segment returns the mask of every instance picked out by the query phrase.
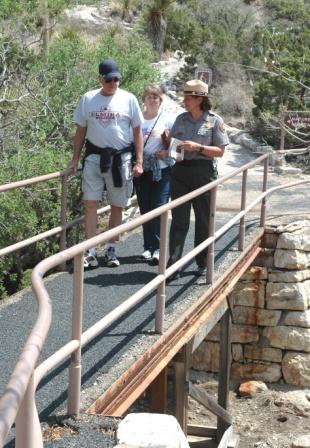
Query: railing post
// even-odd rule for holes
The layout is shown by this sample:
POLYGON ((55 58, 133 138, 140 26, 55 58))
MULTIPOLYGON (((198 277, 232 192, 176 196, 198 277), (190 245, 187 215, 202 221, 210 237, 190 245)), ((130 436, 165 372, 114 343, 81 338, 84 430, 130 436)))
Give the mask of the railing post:
MULTIPOLYGON (((244 211, 246 206, 246 202, 247 184, 247 178, 248 170, 243 171, 242 183, 242 187, 241 206, 241 211, 244 211)), ((241 252, 244 248, 245 234, 245 216, 244 216, 240 219, 239 238, 239 249, 241 252)))
MULTIPOLYGON (((160 253, 158 273, 163 275, 165 274, 167 257, 167 247, 168 225, 168 211, 161 214, 160 229, 160 253)), ((155 322, 155 332, 162 334, 163 329, 163 325, 165 310, 165 280, 163 280, 158 287, 157 292, 156 299, 155 322)))
MULTIPOLYGON (((65 172, 62 174, 61 181, 61 203, 60 220, 61 226, 65 226, 66 222, 67 208, 68 184, 68 174, 69 173, 65 172)), ((66 249, 66 229, 63 229, 60 234, 60 249, 61 251, 66 249)), ((65 271, 66 267, 65 262, 60 265, 61 270, 65 271)))
MULTIPOLYGON (((216 206, 216 202, 217 186, 210 191, 210 205, 209 228, 209 237, 214 237, 215 231, 215 222, 216 206)), ((207 281, 208 285, 213 283, 214 275, 214 249, 215 245, 214 241, 208 246, 207 257, 207 281)))
MULTIPOLYGON (((263 187, 263 192, 266 192, 267 188, 268 169, 269 167, 269 154, 268 156, 264 161, 264 168, 263 187)), ((266 197, 264 197, 262 201, 261 210, 260 222, 260 226, 263 227, 265 226, 266 218, 266 197)))
POLYGON ((16 427, 16 439, 15 448, 43 448, 43 440, 41 428, 35 402, 35 391, 34 372, 31 377, 20 407, 17 414, 15 423, 16 427))
MULTIPOLYGON (((228 409, 229 399, 229 384, 231 364, 231 335, 232 321, 231 317, 230 310, 226 310, 225 314, 222 317, 220 323, 220 347, 219 366, 218 389, 218 404, 226 410, 228 409)), ((217 440, 220 441, 224 433, 229 425, 218 415, 217 422, 217 440)))
POLYGON ((81 345, 82 329, 83 307, 83 275, 84 271, 83 262, 83 253, 74 257, 73 297, 72 322, 72 339, 80 341, 80 346, 71 356, 71 363, 69 369, 68 407, 68 415, 79 415, 81 386, 81 345))

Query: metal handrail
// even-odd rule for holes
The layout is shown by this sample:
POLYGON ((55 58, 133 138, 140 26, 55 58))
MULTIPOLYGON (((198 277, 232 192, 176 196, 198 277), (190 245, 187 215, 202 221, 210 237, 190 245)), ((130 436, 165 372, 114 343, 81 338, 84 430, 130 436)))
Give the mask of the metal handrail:
MULTIPOLYGON (((266 197, 277 190, 310 182, 310 180, 303 180, 267 190, 268 154, 266 154, 199 189, 160 207, 127 223, 114 228, 41 261, 34 269, 32 275, 33 290, 37 298, 39 308, 37 321, 28 339, 3 396, 0 400, 0 447, 16 417, 16 448, 38 448, 43 446, 40 424, 35 406, 35 391, 41 379, 68 356, 72 354, 69 373, 68 414, 79 414, 81 378, 81 349, 85 345, 146 296, 150 292, 157 288, 155 330, 162 333, 163 326, 165 297, 165 280, 178 269, 183 266, 202 250, 208 247, 208 263, 209 281, 213 283, 214 249, 214 242, 239 220, 242 228, 246 214, 261 202, 260 226, 264 226, 266 217, 266 197), (83 254, 87 249, 101 244, 135 228, 158 216, 161 216, 161 231, 159 273, 154 279, 82 334, 83 284, 83 254), (35 365, 49 329, 51 318, 51 305, 49 296, 42 279, 49 270, 71 259, 74 259, 72 340, 43 362, 35 370, 35 365), (166 268, 166 245, 169 211, 207 191, 211 191, 211 234, 205 241, 168 268, 166 268), (247 175, 243 175, 241 211, 215 232, 214 223, 216 208, 216 187, 232 177, 245 172, 253 166, 264 161, 263 192, 249 205, 245 207, 246 199, 245 191, 247 175)), ((239 232, 239 248, 244 246, 244 231, 239 232)))
POLYGON ((61 205, 60 218, 61 226, 39 234, 35 236, 19 242, 1 249, 0 250, 0 257, 16 251, 33 243, 53 235, 60 233, 61 235, 61 240, 60 247, 62 251, 66 246, 66 231, 67 227, 65 225, 67 206, 67 179, 70 172, 68 168, 63 170, 45 175, 6 184, 0 185, 0 193, 1 193, 47 181, 58 178, 61 178, 61 205))
MULTIPOLYGON (((60 234, 60 250, 66 249, 66 231, 70 228, 83 222, 84 218, 83 215, 71 221, 66 222, 67 204, 68 178, 72 171, 69 168, 56 172, 23 180, 0 185, 0 194, 17 189, 56 179, 61 178, 61 196, 60 219, 60 225, 31 237, 0 249, 0 256, 4 256, 28 246, 36 242, 55 235, 60 234)), ((11 376, 6 389, 9 393, 4 395, 0 401, 0 446, 2 446, 2 434, 6 434, 12 424, 8 426, 3 416, 6 413, 9 417, 9 421, 14 421, 16 416, 17 410, 15 406, 16 399, 20 403, 22 398, 20 395, 14 396, 16 389, 10 379, 17 377, 20 370, 20 364, 23 365, 22 358, 22 354, 11 376), (7 412, 8 408, 11 411, 7 412)), ((32 353, 36 358, 41 349, 47 333, 49 325, 49 313, 45 314, 45 309, 43 306, 43 318, 40 319, 41 313, 41 309, 39 305, 38 318, 28 340, 32 341, 29 346, 27 341, 23 352, 32 353), (43 337, 38 341, 34 342, 39 333, 43 337), (48 323, 48 327, 44 326, 48 323), (44 328, 46 328, 46 335, 44 329, 44 328), (33 353, 34 346, 36 348, 33 353)), ((104 214, 110 210, 110 205, 97 209, 97 215, 104 214)), ((65 265, 61 264, 63 270, 65 265)), ((28 382, 28 376, 25 381, 28 382)))
POLYGON ((35 184, 60 177, 65 174, 69 173, 69 169, 65 169, 58 172, 52 173, 45 175, 23 180, 10 183, 4 184, 0 186, 0 193, 8 191, 26 186, 35 184))
MULTIPOLYGON (((67 188, 68 176, 72 173, 68 168, 60 171, 41 176, 10 183, 0 185, 0 193, 47 181, 54 179, 61 178, 62 185, 61 192, 61 196, 60 225, 48 230, 49 231, 42 232, 34 236, 0 249, 0 256, 4 256, 9 254, 49 237, 59 234, 61 235, 60 240, 60 249, 63 250, 66 248, 66 231, 70 228, 83 222, 84 218, 84 215, 70 221, 66 221, 67 203, 67 188)), ((108 205, 97 210, 97 215, 101 215, 110 211, 110 206, 108 205)))

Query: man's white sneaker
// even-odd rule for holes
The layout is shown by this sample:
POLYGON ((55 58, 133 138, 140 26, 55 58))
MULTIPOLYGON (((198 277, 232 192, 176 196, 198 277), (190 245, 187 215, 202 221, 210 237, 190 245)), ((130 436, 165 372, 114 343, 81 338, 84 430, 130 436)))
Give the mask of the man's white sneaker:
POLYGON ((97 260, 96 256, 88 251, 87 250, 85 254, 83 260, 84 268, 95 268, 99 266, 98 260, 97 260))
POLYGON ((139 259, 144 260, 150 260, 152 258, 152 254, 151 254, 150 250, 145 250, 139 257, 139 259))
POLYGON ((115 254, 115 248, 111 246, 106 249, 104 257, 105 261, 106 262, 108 267, 117 267, 121 264, 120 263, 115 254))
POLYGON ((153 265, 158 265, 159 263, 159 259, 160 253, 158 248, 157 250, 155 250, 152 256, 151 263, 153 265))

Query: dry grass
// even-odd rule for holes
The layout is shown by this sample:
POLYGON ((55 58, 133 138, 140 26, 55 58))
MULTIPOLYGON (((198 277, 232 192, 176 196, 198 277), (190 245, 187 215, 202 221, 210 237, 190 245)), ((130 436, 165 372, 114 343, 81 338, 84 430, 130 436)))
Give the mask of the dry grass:
POLYGON ((53 425, 53 426, 49 428, 43 432, 43 438, 46 440, 55 440, 63 438, 66 432, 67 433, 72 436, 76 433, 71 427, 64 425, 66 426, 53 425))

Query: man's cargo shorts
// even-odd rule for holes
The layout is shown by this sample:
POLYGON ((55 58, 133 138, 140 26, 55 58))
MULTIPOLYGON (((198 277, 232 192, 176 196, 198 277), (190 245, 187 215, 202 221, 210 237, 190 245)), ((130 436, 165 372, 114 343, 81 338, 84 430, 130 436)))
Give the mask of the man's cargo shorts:
POLYGON ((113 206, 120 207, 125 207, 129 205, 133 190, 132 169, 132 163, 127 154, 124 155, 121 167, 122 179, 123 183, 122 187, 115 187, 113 181, 111 169, 112 169, 112 163, 107 172, 101 174, 100 165, 100 157, 94 154, 92 154, 86 158, 84 165, 82 177, 82 184, 83 200, 93 200, 98 201, 102 200, 104 187, 106 187, 108 203, 113 206))

